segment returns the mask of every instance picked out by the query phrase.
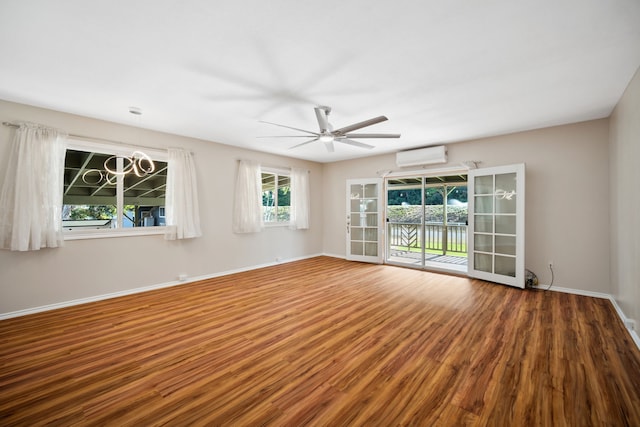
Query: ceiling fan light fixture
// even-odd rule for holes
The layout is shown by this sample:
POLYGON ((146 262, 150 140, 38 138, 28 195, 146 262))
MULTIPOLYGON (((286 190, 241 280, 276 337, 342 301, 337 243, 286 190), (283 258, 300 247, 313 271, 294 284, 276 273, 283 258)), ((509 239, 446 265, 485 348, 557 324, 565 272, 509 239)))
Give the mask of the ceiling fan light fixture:
POLYGON ((329 134, 323 134, 318 137, 319 141, 326 143, 333 142, 334 140, 334 136, 329 134))

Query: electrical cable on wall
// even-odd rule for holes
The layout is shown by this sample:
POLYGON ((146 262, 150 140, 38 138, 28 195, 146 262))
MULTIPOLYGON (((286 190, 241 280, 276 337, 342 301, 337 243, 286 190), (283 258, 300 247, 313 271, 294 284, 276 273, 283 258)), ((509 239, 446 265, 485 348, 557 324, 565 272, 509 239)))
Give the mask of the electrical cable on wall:
POLYGON ((554 275, 553 266, 550 262, 549 267, 551 274, 551 281, 547 288, 545 289, 544 290, 544 291, 548 291, 552 286, 554 282, 554 275))
POLYGON ((525 270, 525 287, 539 291, 548 291, 553 285, 555 279, 555 275, 553 271, 553 264, 549 264, 549 269, 551 272, 551 282, 547 287, 543 289, 538 287, 538 277, 533 271, 529 270, 525 270))
POLYGON ((525 287, 537 290, 548 291, 552 286, 554 282, 554 275, 553 266, 550 262, 549 267, 551 274, 551 281, 549 285, 544 289, 538 287, 539 283, 538 277, 531 270, 525 269, 525 287))

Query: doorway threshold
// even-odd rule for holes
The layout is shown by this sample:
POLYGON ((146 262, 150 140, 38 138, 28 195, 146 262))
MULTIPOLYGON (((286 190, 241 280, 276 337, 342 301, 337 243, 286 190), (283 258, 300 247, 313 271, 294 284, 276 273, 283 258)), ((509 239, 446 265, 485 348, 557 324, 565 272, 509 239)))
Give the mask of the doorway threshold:
POLYGON ((460 273, 467 274, 467 258, 458 256, 427 254, 423 268, 422 264, 421 255, 417 253, 399 251, 395 251, 392 255, 387 258, 386 262, 390 264, 415 268, 422 268, 434 271, 455 273, 460 274, 460 273))
POLYGON ((425 260, 425 268, 430 269, 435 269, 439 270, 455 272, 460 273, 467 273, 467 257, 444 255, 428 255, 425 260))
POLYGON ((431 261, 426 260, 425 264, 425 268, 432 271, 436 271, 458 273, 462 273, 466 274, 468 270, 466 262, 463 264, 455 264, 443 262, 431 261))

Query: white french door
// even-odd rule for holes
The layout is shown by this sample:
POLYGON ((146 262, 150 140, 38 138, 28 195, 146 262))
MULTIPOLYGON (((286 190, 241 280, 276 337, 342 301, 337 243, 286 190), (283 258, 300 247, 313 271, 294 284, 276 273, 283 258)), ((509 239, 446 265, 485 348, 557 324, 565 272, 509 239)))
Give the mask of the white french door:
POLYGON ((469 209, 468 276, 522 288, 525 288, 524 245, 525 164, 505 166, 471 170, 468 175, 469 209))
POLYGON ((347 260, 377 263, 382 263, 383 257, 382 232, 382 178, 347 180, 347 211, 346 234, 347 239, 346 256, 347 260))

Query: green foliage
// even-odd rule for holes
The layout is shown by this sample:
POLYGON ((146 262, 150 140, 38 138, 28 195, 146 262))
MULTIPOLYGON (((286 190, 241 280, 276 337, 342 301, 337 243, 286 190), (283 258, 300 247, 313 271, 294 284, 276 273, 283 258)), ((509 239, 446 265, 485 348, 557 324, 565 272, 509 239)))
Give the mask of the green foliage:
MULTIPOLYGON (((278 206, 290 206, 290 191, 289 187, 279 187, 277 193, 277 202, 278 206)), ((273 190, 267 190, 262 192, 262 206, 275 206, 276 199, 275 194, 273 190)))
POLYGON ((79 206, 73 206, 68 214, 69 219, 76 220, 91 220, 93 219, 100 220, 113 219, 116 215, 116 206, 106 206, 84 205, 79 206))
POLYGON ((387 194, 387 204, 390 206, 401 205, 405 204, 412 205, 420 205, 422 201, 421 189, 412 189, 410 190, 389 190, 387 194))
MULTIPOLYGON (((392 206, 407 204, 410 205, 420 205, 422 202, 422 194, 420 188, 412 189, 390 190, 387 193, 387 205, 392 206)), ((444 200, 443 193, 443 187, 427 187, 425 193, 425 205, 442 205, 444 200)), ((456 200, 462 203, 467 203, 467 186, 453 187, 453 186, 448 188, 448 192, 447 197, 449 201, 456 200)))
MULTIPOLYGON (((422 215, 422 208, 419 204, 418 206, 387 206, 387 217, 389 222, 410 223, 420 223, 422 215)), ((467 206, 447 205, 448 223, 466 223, 468 217, 467 210, 467 206)), ((444 205, 424 206, 425 222, 442 222, 444 210, 444 205)))
POLYGON ((262 194, 262 205, 266 207, 269 206, 275 206, 275 199, 273 191, 263 191, 262 194))
POLYGON ((278 206, 290 206, 290 188, 288 187, 279 187, 278 190, 278 206))
MULTIPOLYGON (((104 220, 117 218, 117 209, 115 205, 65 205, 63 212, 63 219, 78 220, 104 220)), ((124 205, 124 215, 133 222, 133 217, 135 214, 136 205, 124 205)))

